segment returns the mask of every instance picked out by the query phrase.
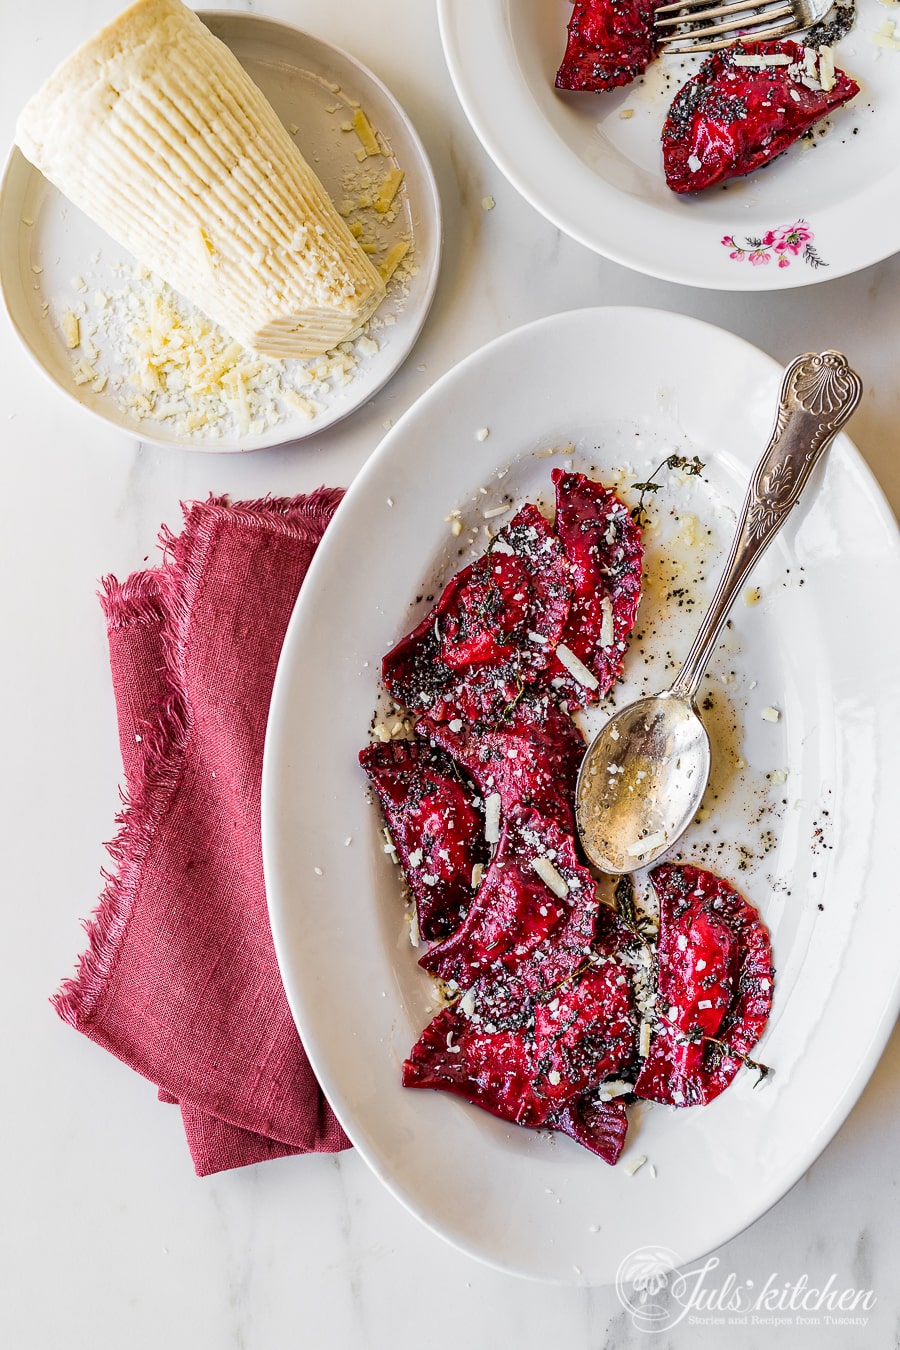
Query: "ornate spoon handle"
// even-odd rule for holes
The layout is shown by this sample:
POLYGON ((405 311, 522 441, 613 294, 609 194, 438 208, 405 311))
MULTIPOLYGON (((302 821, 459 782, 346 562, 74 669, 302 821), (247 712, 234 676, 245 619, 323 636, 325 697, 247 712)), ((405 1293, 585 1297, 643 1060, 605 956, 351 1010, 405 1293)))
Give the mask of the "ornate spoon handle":
POLYGON ((861 399, 862 382, 841 353, 829 350, 798 356, 786 370, 781 390, 774 429, 768 446, 753 473, 725 569, 700 628, 670 692, 680 697, 693 698, 713 651, 724 620, 747 575, 776 534, 800 496, 815 464, 849 419, 861 399))

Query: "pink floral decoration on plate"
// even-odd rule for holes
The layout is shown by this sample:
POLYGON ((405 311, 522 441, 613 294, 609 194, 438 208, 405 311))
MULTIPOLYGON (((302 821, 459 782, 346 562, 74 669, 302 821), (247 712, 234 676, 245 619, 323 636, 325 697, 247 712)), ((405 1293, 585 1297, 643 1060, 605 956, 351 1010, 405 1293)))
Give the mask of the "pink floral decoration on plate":
POLYGON ((761 237, 745 236, 743 244, 738 244, 733 236, 727 234, 721 241, 722 245, 729 249, 729 257, 737 262, 747 259, 752 266, 768 265, 771 261, 776 260, 779 268, 785 268, 791 265, 792 260, 798 257, 815 269, 828 266, 814 247, 814 233, 802 218, 789 226, 781 226, 771 230, 761 237))

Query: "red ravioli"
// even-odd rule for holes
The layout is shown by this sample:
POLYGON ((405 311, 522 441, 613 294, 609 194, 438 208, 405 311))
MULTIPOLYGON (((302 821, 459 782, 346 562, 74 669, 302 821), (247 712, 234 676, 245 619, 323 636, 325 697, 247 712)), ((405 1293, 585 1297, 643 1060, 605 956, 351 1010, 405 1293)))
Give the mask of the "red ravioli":
POLYGON ((437 721, 461 716, 469 720, 497 720, 522 692, 523 687, 536 683, 548 668, 568 615, 571 593, 570 567, 549 524, 535 506, 527 503, 497 536, 486 553, 458 573, 448 584, 434 609, 383 658, 383 682, 393 696, 415 712, 426 712, 437 721))
POLYGON ((598 904, 593 877, 576 860, 573 839, 532 808, 516 808, 507 815, 498 848, 463 922, 449 938, 431 948, 419 961, 426 970, 446 981, 454 980, 463 991, 475 986, 480 1008, 495 1024, 519 1025, 527 1013, 526 999, 541 996, 571 977, 589 954, 597 922, 598 904), (538 858, 552 865, 568 889, 566 895, 557 897, 531 864, 538 858))
POLYGON ((676 193, 696 192, 731 177, 748 174, 783 152, 812 126, 860 92, 856 81, 836 69, 833 87, 828 91, 803 84, 805 48, 791 41, 745 42, 710 56, 697 74, 682 87, 672 104, 661 134, 666 181, 676 193), (760 67, 737 64, 739 57, 789 56, 790 64, 760 67))
POLYGON ((473 789, 462 781, 445 753, 422 742, 402 740, 385 743, 372 742, 358 756, 379 798, 410 891, 415 901, 420 933, 429 940, 444 937, 457 927, 471 903, 473 865, 487 861, 483 812, 475 807, 473 789))
POLYGON ((552 998, 537 1005, 534 1013, 535 1081, 541 1093, 558 1104, 597 1085, 631 1065, 635 1061, 637 1027, 627 970, 613 960, 586 970, 582 976, 566 985, 552 998))
POLYGON ((425 1030, 402 1068, 403 1086, 447 1090, 496 1115, 523 1126, 558 1128, 613 1164, 621 1151, 627 1126, 623 1103, 599 1101, 598 1089, 610 1075, 633 1062, 635 1053, 635 1021, 627 982, 619 986, 620 968, 612 965, 589 971, 548 1003, 536 1006, 533 1022, 513 1030, 488 1029, 478 1014, 468 1018, 455 1006, 439 1013, 425 1030))
POLYGON ((622 669, 625 645, 635 622, 640 597, 643 553, 640 529, 615 493, 581 474, 555 469, 551 475, 556 488, 556 532, 572 566, 573 594, 569 615, 561 640, 599 680, 598 688, 592 691, 574 679, 556 654, 552 668, 553 685, 563 696, 570 711, 598 700, 609 691, 622 669))
POLYGON ((575 834, 574 803, 577 776, 586 746, 574 723, 546 697, 520 701, 506 720, 493 727, 478 726, 460 719, 437 724, 426 717, 417 724, 416 732, 444 750, 472 776, 484 796, 498 791, 504 816, 518 804, 533 806, 554 821, 568 834, 575 834))
POLYGON ((556 88, 579 91, 601 91, 627 84, 644 71, 658 50, 653 25, 657 0, 577 0, 568 27, 567 48, 556 78, 556 88))
POLYGON ((769 936, 755 908, 723 879, 690 865, 663 864, 650 873, 660 906, 660 925, 657 955, 658 971, 657 1021, 635 1090, 639 1097, 680 1106, 708 1103, 727 1087, 764 1030, 771 1006, 773 974, 769 936))
POLYGON ((533 1084, 533 1047, 529 1036, 523 1030, 487 1031, 452 1006, 440 1012, 427 1027, 403 1064, 402 1086, 435 1089, 451 1092, 503 1119, 522 1125, 539 1126, 547 1122, 551 1105, 535 1091, 533 1084))

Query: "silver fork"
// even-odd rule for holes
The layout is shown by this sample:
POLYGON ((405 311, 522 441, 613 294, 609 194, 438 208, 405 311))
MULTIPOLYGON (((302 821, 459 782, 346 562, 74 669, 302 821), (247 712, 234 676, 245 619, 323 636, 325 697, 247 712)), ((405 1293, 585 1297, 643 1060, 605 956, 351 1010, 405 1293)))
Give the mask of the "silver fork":
POLYGON ((736 0, 732 3, 716 4, 714 0, 678 0, 656 7, 655 26, 661 52, 669 54, 702 52, 724 49, 743 36, 755 41, 781 38, 802 30, 821 20, 833 6, 835 0, 736 0))

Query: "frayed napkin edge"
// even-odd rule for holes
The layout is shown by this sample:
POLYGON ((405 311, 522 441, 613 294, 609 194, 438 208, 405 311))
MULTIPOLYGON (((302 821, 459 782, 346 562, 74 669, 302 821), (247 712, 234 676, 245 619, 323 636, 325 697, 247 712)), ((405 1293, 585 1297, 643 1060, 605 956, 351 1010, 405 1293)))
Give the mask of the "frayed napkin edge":
POLYGON ((85 1032, 97 1011, 117 958, 131 917, 147 852, 180 784, 193 723, 185 695, 183 676, 188 631, 193 603, 215 532, 222 524, 265 529, 304 541, 312 535, 318 540, 321 514, 336 511, 345 490, 322 487, 307 495, 288 498, 266 497, 232 504, 230 497, 211 494, 205 502, 181 503, 185 526, 178 536, 164 526, 159 535, 163 564, 130 574, 123 583, 112 575, 103 578, 98 594, 109 631, 133 623, 161 622, 166 660, 166 697, 159 711, 158 722, 144 737, 144 766, 140 786, 119 790, 123 808, 116 815, 117 834, 106 846, 115 868, 100 870, 104 885, 95 911, 81 923, 89 939, 73 976, 65 978, 50 1002, 63 1022, 85 1032))

